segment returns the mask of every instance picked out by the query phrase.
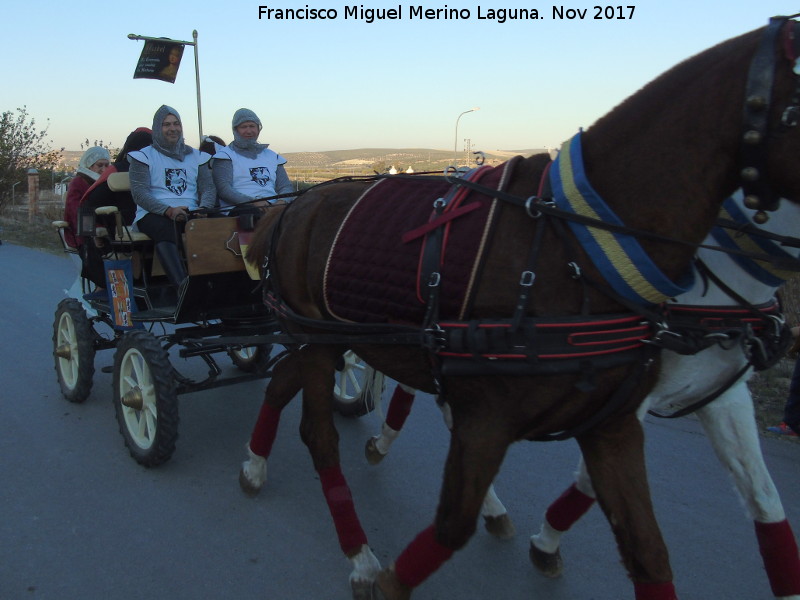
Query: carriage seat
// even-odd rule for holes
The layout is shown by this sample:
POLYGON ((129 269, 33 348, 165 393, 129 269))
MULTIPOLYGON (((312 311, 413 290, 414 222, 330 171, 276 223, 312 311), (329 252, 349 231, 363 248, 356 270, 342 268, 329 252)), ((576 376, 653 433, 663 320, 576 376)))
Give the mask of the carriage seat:
MULTIPOLYGON (((95 209, 95 214, 99 216, 114 216, 116 223, 114 241, 125 242, 140 242, 149 241, 150 239, 147 235, 141 232, 131 230, 128 225, 122 223, 122 214, 120 206, 102 206, 95 209)), ((113 192, 130 192, 130 182, 129 173, 125 172, 114 172, 107 179, 108 188, 113 192)), ((108 237, 108 230, 102 227, 98 227, 97 236, 108 237)))
POLYGON ((78 254, 78 249, 71 246, 67 243, 64 232, 69 229, 71 229, 70 225, 67 221, 63 220, 56 220, 52 222, 52 224, 58 234, 63 246, 65 252, 72 254, 78 254))

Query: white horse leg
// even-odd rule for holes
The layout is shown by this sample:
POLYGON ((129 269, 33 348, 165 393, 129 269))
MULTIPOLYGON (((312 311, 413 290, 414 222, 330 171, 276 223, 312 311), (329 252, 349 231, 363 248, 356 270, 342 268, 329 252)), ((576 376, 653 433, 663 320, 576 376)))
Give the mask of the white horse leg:
POLYGON ((513 523, 508 515, 507 510, 500 500, 495 491, 493 483, 491 484, 484 499, 481 509, 485 527, 490 534, 500 539, 510 539, 514 537, 516 532, 513 523))
POLYGON ((256 454, 251 450, 249 442, 246 447, 249 458, 242 463, 239 479, 241 489, 248 495, 255 496, 265 484, 267 476, 267 463, 266 458, 256 454))
POLYGON ((371 600, 372 583, 381 569, 380 562, 371 550, 367 544, 361 546, 360 551, 355 555, 349 558, 353 566, 353 570, 350 574, 349 578, 354 600, 371 600))
POLYGON ((398 384, 390 400, 386 419, 382 426, 380 434, 369 439, 365 448, 365 455, 370 465, 378 464, 387 455, 392 444, 397 438, 410 412, 415 396, 415 390, 402 384, 398 384))
MULTIPOLYGON (((530 537, 529 556, 534 565, 544 576, 557 577, 563 573, 563 560, 560 554, 560 544, 562 536, 595 504, 596 496, 582 457, 581 456, 575 476, 575 482, 562 493, 546 510, 539 532, 530 537)), ((651 404, 653 397, 649 395, 636 412, 641 423, 651 404)))
POLYGON ((596 501, 595 494, 582 457, 579 462, 575 482, 566 490, 548 507, 541 525, 539 533, 532 535, 530 539, 529 552, 530 559, 536 568, 544 575, 548 577, 559 577, 563 571, 563 562, 560 552, 560 543, 562 535, 590 509, 596 501))
POLYGON ((741 381, 715 401, 697 412, 699 418, 720 461, 729 471, 750 517, 754 519, 756 535, 772 591, 776 598, 788 600, 800 600, 800 556, 794 535, 786 517, 779 495, 763 459, 753 409, 752 398, 745 382, 741 381))

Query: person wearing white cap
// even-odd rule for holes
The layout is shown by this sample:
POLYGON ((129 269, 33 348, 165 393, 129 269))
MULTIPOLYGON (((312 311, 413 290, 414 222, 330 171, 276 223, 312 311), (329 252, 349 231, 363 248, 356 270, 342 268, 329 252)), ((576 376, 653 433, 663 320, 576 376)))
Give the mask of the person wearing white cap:
POLYGON ((259 143, 258 138, 262 128, 262 124, 256 113, 249 109, 241 108, 234 113, 232 121, 233 141, 226 147, 218 148, 212 162, 213 179, 221 207, 239 207, 239 210, 244 210, 255 201, 273 196, 293 193, 292 185, 283 165, 287 162, 285 158, 268 148, 268 144, 259 143))
POLYGON ((70 246, 77 249, 82 261, 82 267, 81 276, 91 281, 95 286, 95 290, 86 296, 101 298, 106 296, 104 275, 102 269, 102 260, 95 251, 92 242, 87 243, 83 237, 78 235, 78 217, 81 201, 86 193, 103 172, 110 165, 110 155, 107 149, 99 146, 87 148, 80 159, 76 174, 69 183, 65 203, 64 220, 69 223, 69 227, 64 230, 64 240, 70 246))
POLYGON ((70 226, 65 232, 65 239, 70 246, 78 249, 85 241, 77 235, 77 220, 80 201, 93 183, 98 179, 110 162, 110 154, 106 148, 95 146, 87 149, 80 158, 76 174, 68 185, 65 206, 64 220, 68 222, 70 226))

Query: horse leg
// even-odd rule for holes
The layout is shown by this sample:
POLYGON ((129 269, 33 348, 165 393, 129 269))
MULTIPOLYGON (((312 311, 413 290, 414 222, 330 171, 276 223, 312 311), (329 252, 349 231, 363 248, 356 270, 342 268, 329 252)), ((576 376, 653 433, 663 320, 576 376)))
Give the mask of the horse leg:
MULTIPOLYGON (((399 434, 409 414, 415 398, 415 390, 404 385, 398 383, 390 401, 387 415, 380 434, 369 439, 366 445, 365 454, 369 464, 375 465, 382 461, 388 452, 391 445, 399 434)), ((492 535, 500 539, 512 539, 515 535, 515 528, 509 516, 505 507, 497 495, 492 483, 482 504, 481 512, 486 530, 492 535)), ((437 400, 448 428, 452 427, 452 422, 448 405, 444 403, 439 404, 437 400)))
MULTIPOLYGON (((560 551, 561 538, 596 503, 596 495, 584 461, 581 455, 575 477, 575 481, 547 508, 539 533, 530 536, 529 557, 536 568, 544 575, 552 578, 559 577, 563 572, 563 561, 560 551)), ((655 396, 650 395, 646 398, 637 411, 638 420, 642 423, 655 396)))
POLYGON ((610 421, 577 438, 599 502, 615 535, 623 562, 634 584, 635 600, 676 600, 667 549, 660 532, 653 510, 647 480, 644 456, 644 436, 640 421, 634 413, 610 421))
POLYGON ((563 560, 560 553, 560 543, 562 535, 594 505, 596 498, 582 457, 579 464, 575 482, 571 485, 547 508, 539 533, 530 537, 529 555, 534 566, 544 575, 548 577, 559 577, 563 571, 563 560))
POLYGON ((454 411, 454 426, 451 432, 450 448, 445 466, 442 490, 434 524, 425 529, 411 542, 390 567, 380 572, 373 587, 373 598, 385 600, 403 600, 410 598, 412 590, 432 574, 458 550, 466 544, 475 531, 478 517, 489 487, 499 469, 508 447, 514 439, 502 424, 492 428, 490 415, 467 415, 454 411))
POLYGON ((248 458, 242 465, 239 476, 240 486, 244 493, 250 496, 256 496, 266 481, 267 473, 267 462, 276 436, 282 410, 301 390, 301 380, 297 364, 300 360, 303 349, 290 354, 275 365, 272 377, 265 391, 265 396, 249 442, 246 446, 248 458))
POLYGON ((365 454, 369 464, 375 465, 382 461, 388 452, 391 445, 398 436, 409 414, 415 398, 415 390, 404 385, 398 383, 391 397, 386 417, 379 435, 371 437, 366 443, 365 454))
POLYGON ((775 597, 785 600, 800 600, 800 556, 795 538, 784 511, 779 495, 763 459, 753 412, 752 398, 746 384, 743 380, 715 401, 697 412, 700 421, 706 431, 718 458, 729 471, 750 515, 754 520, 757 540, 772 591, 775 597))
POLYGON ((301 439, 309 450, 315 469, 318 473, 324 496, 334 523, 341 549, 353 565, 350 580, 354 600, 370 600, 372 583, 380 569, 380 563, 369 548, 366 535, 358 519, 350 489, 341 470, 338 444, 339 438, 334 424, 331 400, 333 392, 335 365, 344 350, 339 346, 311 345, 305 347, 299 369, 303 390, 303 408, 300 429, 301 439))

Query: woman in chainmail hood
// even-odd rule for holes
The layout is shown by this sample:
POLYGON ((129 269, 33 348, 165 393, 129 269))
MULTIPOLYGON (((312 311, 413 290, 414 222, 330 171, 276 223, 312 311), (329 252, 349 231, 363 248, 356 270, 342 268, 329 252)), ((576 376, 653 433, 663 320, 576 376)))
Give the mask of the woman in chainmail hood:
POLYGON ((216 196, 210 172, 207 166, 210 156, 185 144, 179 113, 173 108, 163 105, 154 114, 152 130, 152 144, 140 150, 128 153, 131 192, 137 207, 134 223, 138 230, 148 235, 155 243, 156 252, 172 285, 179 286, 186 279, 186 272, 179 249, 180 239, 189 211, 199 208, 213 208, 216 204, 216 196))
POLYGON ((241 108, 234 113, 232 123, 233 141, 226 147, 219 149, 212 160, 213 179, 222 207, 236 207, 233 212, 244 212, 254 205, 255 201, 283 194, 292 194, 293 188, 284 167, 286 159, 268 148, 268 144, 259 143, 258 138, 262 128, 261 120, 251 109, 241 108))

